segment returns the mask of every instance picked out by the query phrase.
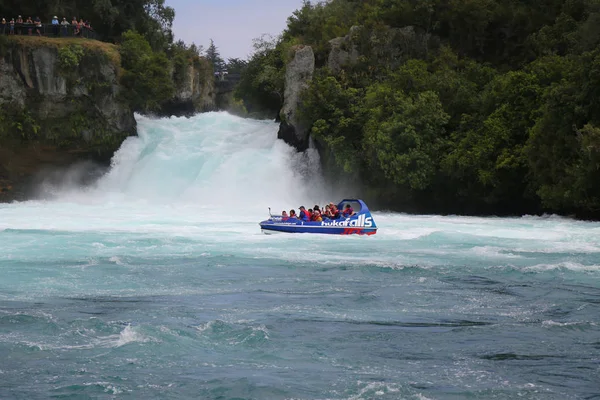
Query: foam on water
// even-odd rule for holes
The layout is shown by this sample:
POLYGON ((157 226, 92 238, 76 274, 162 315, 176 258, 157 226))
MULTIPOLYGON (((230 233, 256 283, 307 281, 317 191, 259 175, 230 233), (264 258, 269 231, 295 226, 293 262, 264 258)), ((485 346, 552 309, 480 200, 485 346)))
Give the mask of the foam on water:
POLYGON ((361 195, 352 188, 336 194, 321 181, 317 153, 299 154, 278 139, 274 122, 246 120, 223 113, 209 113, 190 118, 151 119, 138 116, 139 136, 127 139, 113 159, 111 170, 90 188, 74 187, 76 171, 70 171, 62 184, 43 184, 39 200, 0 205, 0 398, 103 397, 130 395, 136 398, 408 399, 451 398, 577 398, 597 393, 598 309, 600 302, 600 224, 557 217, 482 218, 373 212, 380 230, 376 236, 262 235, 258 225, 271 206, 274 212, 361 195))

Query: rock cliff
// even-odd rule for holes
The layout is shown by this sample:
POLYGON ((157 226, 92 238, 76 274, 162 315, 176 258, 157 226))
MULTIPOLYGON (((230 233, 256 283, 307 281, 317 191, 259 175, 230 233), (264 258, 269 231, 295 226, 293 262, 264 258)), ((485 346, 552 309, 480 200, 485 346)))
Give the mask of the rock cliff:
POLYGON ((301 93, 308 85, 312 78, 315 67, 315 58, 313 50, 310 46, 305 46, 294 49, 294 56, 286 67, 285 80, 284 102, 280 114, 281 122, 278 134, 278 138, 282 139, 302 152, 307 149, 309 141, 309 127, 305 126, 298 114, 298 109, 301 102, 301 93))
POLYGON ((26 197, 25 188, 40 170, 68 165, 81 160, 95 160, 107 162, 126 137, 136 134, 136 124, 132 111, 122 99, 119 78, 120 69, 118 53, 115 46, 95 41, 83 41, 78 45, 66 40, 50 42, 31 37, 20 37, 3 43, 0 49, 0 201, 26 197))
MULTIPOLYGON (((207 60, 203 58, 199 58, 185 67, 184 72, 179 80, 174 78, 175 86, 175 94, 172 100, 163 106, 163 115, 184 115, 188 116, 200 112, 212 111, 217 109, 217 92, 213 72, 213 68, 207 60)), ((174 71, 170 74, 174 77, 174 71)))
POLYGON ((349 33, 347 36, 335 38, 329 41, 331 49, 329 54, 327 66, 332 72, 336 73, 346 66, 355 64, 357 62, 359 55, 358 47, 355 41, 355 37, 362 29, 361 27, 355 26, 350 29, 349 33))
MULTIPOLYGON (((86 162, 78 165, 89 165, 90 160, 106 166, 125 138, 136 133, 136 122, 121 79, 123 71, 118 46, 97 41, 74 38, 44 38, 20 36, 10 37, 0 36, 0 202, 27 198, 30 185, 43 172, 71 166, 75 163, 86 162)), ((175 89, 173 98, 160 106, 159 115, 187 115, 217 109, 215 81, 211 65, 205 58, 193 57, 176 72, 170 71, 175 89)))

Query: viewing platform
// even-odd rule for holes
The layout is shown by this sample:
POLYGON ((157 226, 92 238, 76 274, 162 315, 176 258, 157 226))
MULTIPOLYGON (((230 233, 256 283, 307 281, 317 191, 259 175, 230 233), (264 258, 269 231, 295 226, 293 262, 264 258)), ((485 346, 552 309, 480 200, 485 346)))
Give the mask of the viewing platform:
MULTIPOLYGON (((75 25, 65 25, 41 24, 41 26, 37 26, 34 24, 14 24, 14 36, 32 36, 57 37, 80 37, 99 40, 99 35, 92 29, 84 27, 79 28, 79 32, 76 33, 77 29, 75 25), (39 30, 39 36, 37 30, 39 30)), ((10 26, 7 22, 5 25, 0 25, 0 35, 13 36, 10 32, 10 26)))

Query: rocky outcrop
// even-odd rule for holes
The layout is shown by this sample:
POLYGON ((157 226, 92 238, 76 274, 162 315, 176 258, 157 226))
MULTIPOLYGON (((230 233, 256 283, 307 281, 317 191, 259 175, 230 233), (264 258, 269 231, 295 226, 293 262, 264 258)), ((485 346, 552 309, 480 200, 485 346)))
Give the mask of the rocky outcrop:
POLYGON ((25 184, 42 169, 68 165, 81 160, 97 160, 107 163, 126 137, 136 134, 136 124, 132 110, 122 98, 119 81, 120 71, 118 53, 115 47, 109 44, 91 45, 86 46, 87 40, 75 47, 67 44, 54 46, 42 45, 32 37, 11 41, 8 46, 3 47, 0 59, 0 201, 23 197, 25 184))
POLYGON ((174 79, 175 85, 175 94, 172 100, 162 106, 162 110, 161 114, 168 115, 184 115, 188 116, 200 112, 211 111, 217 109, 217 92, 212 68, 209 62, 202 57, 187 65, 181 79, 174 79))
POLYGON ((294 49, 295 53, 293 58, 286 67, 285 81, 284 102, 280 114, 281 122, 278 134, 278 138, 297 148, 300 152, 308 148, 309 138, 309 127, 304 124, 298 114, 298 110, 301 102, 301 94, 303 90, 307 88, 309 83, 312 79, 315 67, 315 58, 313 50, 310 46, 305 46, 294 49))
POLYGON ((327 66, 332 71, 336 73, 346 66, 355 64, 358 60, 359 54, 358 46, 355 42, 355 36, 360 33, 362 28, 354 25, 350 30, 349 34, 343 37, 335 38, 329 41, 331 49, 329 54, 327 66))
POLYGON ((424 32, 417 31, 413 26, 398 28, 383 27, 376 30, 369 30, 361 26, 353 26, 346 36, 333 39, 329 41, 331 49, 328 58, 327 67, 334 73, 338 73, 345 68, 351 67, 358 62, 360 56, 378 60, 382 63, 394 68, 402 64, 408 59, 417 58, 421 59, 426 57, 430 48, 439 48, 439 38, 424 32))

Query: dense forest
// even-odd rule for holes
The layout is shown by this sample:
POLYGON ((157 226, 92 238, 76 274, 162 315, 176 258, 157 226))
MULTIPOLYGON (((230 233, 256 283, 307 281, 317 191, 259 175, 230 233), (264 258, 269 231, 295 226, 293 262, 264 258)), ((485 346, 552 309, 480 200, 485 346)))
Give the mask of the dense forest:
POLYGON ((289 18, 283 35, 271 41, 257 41, 257 50, 249 61, 236 94, 249 110, 261 110, 273 113, 281 106, 285 66, 295 46, 310 45, 315 50, 317 68, 310 88, 303 93, 303 112, 331 175, 343 174, 361 181, 382 206, 403 210, 481 214, 512 214, 553 212, 600 219, 600 0, 334 0, 320 3, 307 2, 289 18), (345 50, 355 57, 346 66, 334 70, 328 62, 332 39, 346 36, 345 50))

